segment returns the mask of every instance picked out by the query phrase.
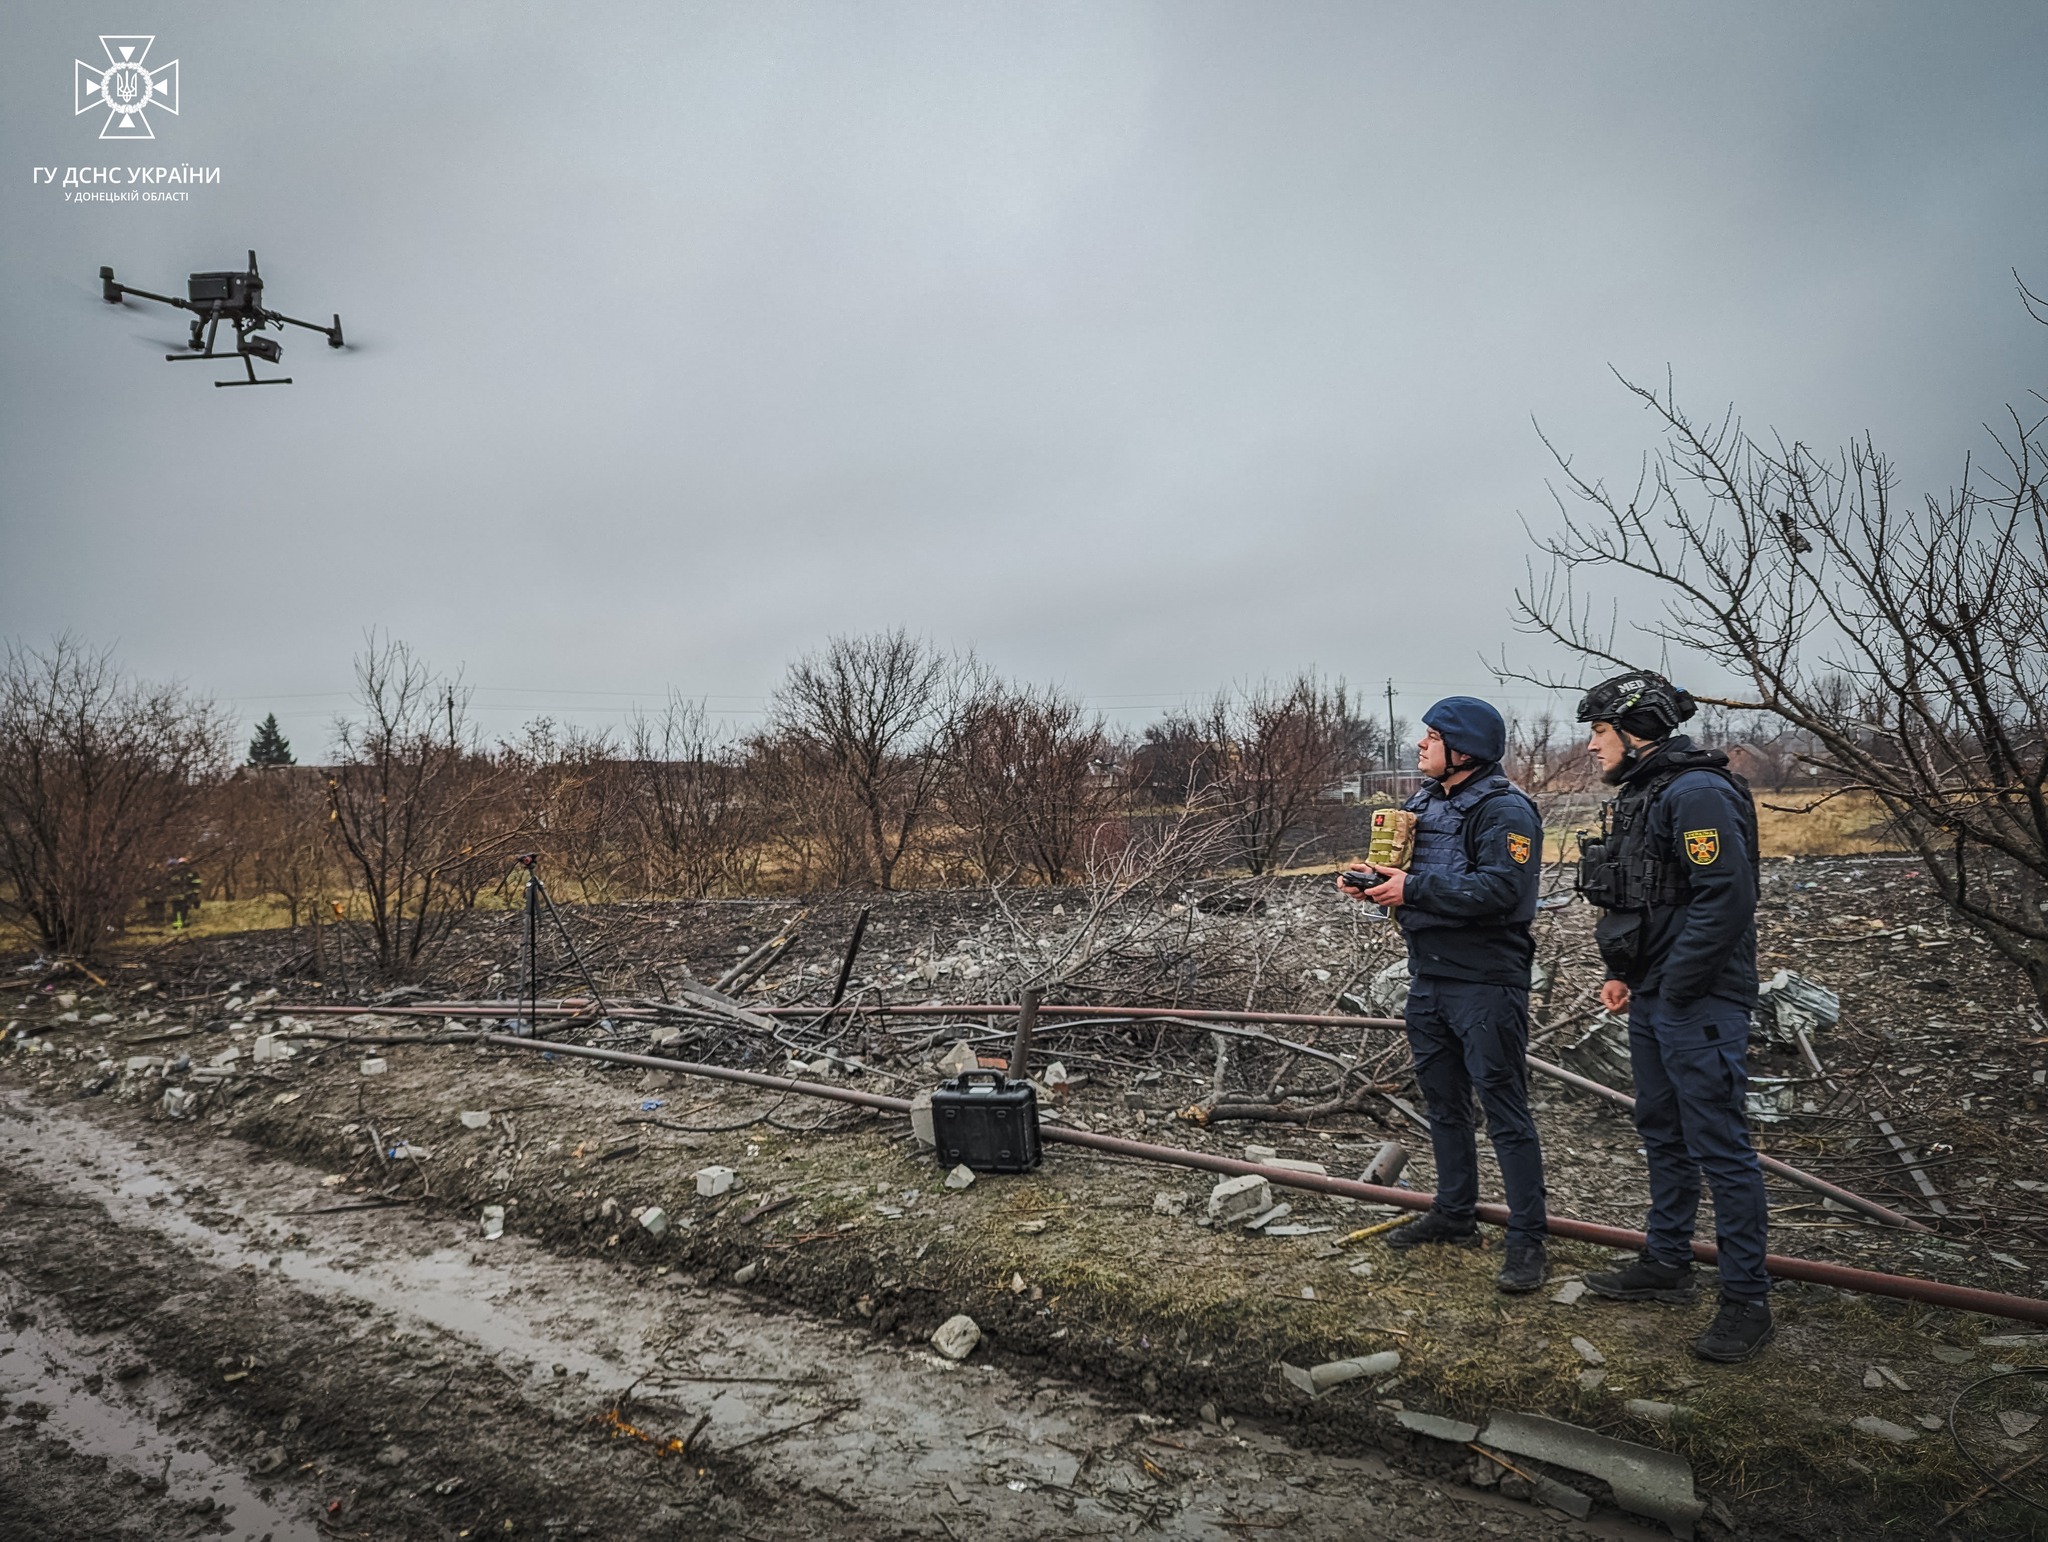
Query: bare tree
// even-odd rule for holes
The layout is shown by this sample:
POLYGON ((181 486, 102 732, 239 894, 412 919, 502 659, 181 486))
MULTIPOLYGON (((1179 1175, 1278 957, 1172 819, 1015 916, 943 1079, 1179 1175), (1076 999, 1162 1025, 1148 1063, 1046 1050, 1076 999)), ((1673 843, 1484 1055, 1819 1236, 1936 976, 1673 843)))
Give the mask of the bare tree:
POLYGON ((1563 475, 1559 532, 1537 542, 1549 563, 1517 596, 1524 626, 1610 668, 1632 667, 1635 655, 1591 609, 1588 584, 1648 580, 1663 603, 1660 618, 1636 627, 1651 647, 1669 646, 1716 664, 1746 682, 1748 696, 1721 704, 1774 717, 1807 742, 1804 758, 1841 791, 1873 794, 1921 858, 1941 898, 2027 976, 2048 1005, 2048 522, 2048 420, 2011 413, 1993 473, 1968 465, 1961 486, 1914 506, 1897 498, 1893 468, 1867 439, 1825 459, 1800 444, 1752 439, 1731 416, 1697 424, 1664 392, 1628 385, 1657 422, 1664 442, 1630 493, 1621 496, 1558 456, 1563 475))
POLYGON ((90 956, 121 927, 150 879, 192 834, 188 822, 210 784, 225 771, 231 752, 226 721, 213 705, 173 685, 148 685, 122 677, 108 652, 94 652, 67 635, 45 653, 9 644, 0 667, 0 870, 9 891, 0 895, 0 913, 25 922, 51 952, 90 956))
POLYGON ((466 896, 475 895, 474 874, 493 867, 517 834, 497 816, 498 773, 470 737, 466 719, 468 692, 457 680, 437 676, 403 642, 371 635, 356 662, 358 719, 337 722, 337 762, 328 780, 330 830, 338 855, 365 903, 367 936, 380 971, 399 976, 414 970, 446 939, 466 896))
POLYGON ((1051 886, 1077 879, 1093 836, 1103 822, 1115 816, 1122 800, 1113 762, 1113 748, 1100 716, 1089 716, 1079 702, 1053 689, 1036 690, 992 683, 963 708, 953 738, 950 773, 944 783, 943 808, 979 878, 991 882, 1007 881, 1024 872, 1051 886))
POLYGON ((933 812, 962 704, 969 696, 974 663, 946 654, 900 630, 858 638, 834 637, 823 651, 793 663, 771 704, 771 732, 781 739, 785 752, 817 781, 843 795, 859 813, 869 880, 879 890, 889 891, 933 812))
POLYGON ((714 740, 704 706, 671 694, 660 716, 651 721, 637 711, 632 721, 630 763, 634 787, 632 808, 647 891, 698 896, 748 888, 760 867, 752 807, 742 785, 742 769, 733 746, 714 740))
POLYGON ((573 884, 579 899, 599 904, 617 897, 619 876, 626 859, 623 846, 631 783, 608 731, 589 732, 542 717, 526 723, 517 740, 501 743, 494 757, 512 825, 525 833, 519 838, 543 854, 551 868, 573 884))
POLYGON ((1347 755, 1361 733, 1344 681, 1328 682, 1306 671, 1284 687, 1266 683, 1234 693, 1219 694, 1205 721, 1206 738, 1214 748, 1217 776, 1215 787, 1220 815, 1232 832, 1238 860, 1255 876, 1280 866, 1291 845, 1315 838, 1325 810, 1325 796, 1347 768, 1347 755))
POLYGON ((333 854, 327 831, 329 810, 324 780, 314 768, 290 765, 246 769, 235 776, 232 816, 247 830, 255 882, 287 906, 290 927, 296 929, 319 900, 333 869, 333 854))

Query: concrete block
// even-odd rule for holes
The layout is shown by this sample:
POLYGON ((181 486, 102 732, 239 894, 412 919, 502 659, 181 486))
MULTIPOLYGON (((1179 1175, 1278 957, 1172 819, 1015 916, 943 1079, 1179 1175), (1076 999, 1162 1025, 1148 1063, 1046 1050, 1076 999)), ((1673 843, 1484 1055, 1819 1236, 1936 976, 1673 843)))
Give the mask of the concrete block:
POLYGON ((950 1318, 933 1333, 931 1343, 936 1351, 950 1360, 959 1361, 966 1359, 982 1341, 982 1332, 972 1318, 963 1313, 950 1318))
POLYGON ((360 1074, 364 1076, 380 1075, 388 1072, 388 1063, 384 1058, 372 1057, 363 1059, 360 1065, 360 1074))
POLYGON ((911 1101, 910 1118, 914 1140, 921 1148, 935 1148, 936 1143, 932 1109, 932 1094, 928 1090, 917 1093, 911 1101))
POLYGON ((955 1078, 978 1068, 979 1061, 975 1051, 966 1041, 956 1041, 939 1062, 938 1069, 946 1078, 955 1078))
POLYGON ((950 1190, 963 1190, 971 1186, 975 1181, 975 1173, 964 1164, 955 1166, 944 1179, 944 1187, 950 1190))
POLYGON ((161 1101, 164 1111, 171 1119, 188 1119, 196 1109, 198 1101, 198 1093, 180 1088, 166 1088, 161 1101))
POLYGON ((653 1237, 658 1239, 666 1235, 670 1227, 670 1222, 665 1212, 659 1206, 649 1206, 638 1215, 639 1224, 653 1237))
POLYGON ((1249 1218, 1272 1208, 1273 1202, 1270 1184, 1262 1177, 1248 1174, 1221 1180, 1214 1187, 1207 1203, 1207 1213, 1215 1222, 1228 1223, 1249 1218))
POLYGON ((505 1206, 500 1205, 487 1205, 482 1208, 480 1220, 480 1230, 482 1238, 486 1240, 496 1240, 502 1236, 506 1214, 505 1206))
POLYGON ((258 1064, 274 1063, 295 1058, 296 1048, 281 1034, 262 1034, 255 1039, 252 1052, 252 1060, 258 1064))
POLYGON ((737 1174, 730 1168, 714 1165, 698 1170, 695 1175, 696 1191, 700 1197, 713 1198, 721 1196, 733 1189, 737 1181, 737 1174))
POLYGON ((467 1129, 479 1130, 488 1128, 492 1122, 492 1115, 488 1111, 474 1110, 463 1110, 459 1116, 461 1124, 467 1129))

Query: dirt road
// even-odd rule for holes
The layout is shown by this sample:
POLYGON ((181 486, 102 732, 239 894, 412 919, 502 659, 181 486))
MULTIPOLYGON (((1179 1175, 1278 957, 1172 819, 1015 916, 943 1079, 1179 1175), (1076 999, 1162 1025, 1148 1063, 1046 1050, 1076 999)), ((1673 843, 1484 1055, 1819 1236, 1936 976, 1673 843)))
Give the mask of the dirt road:
POLYGON ((1264 1532, 1400 1539, 1662 1535, 1614 1516, 1576 1523, 1496 1494, 1393 1470, 1375 1456, 1305 1452, 1267 1429, 1164 1422, 1108 1405, 1074 1385, 973 1362, 958 1366, 917 1345, 759 1306, 685 1277, 559 1258, 515 1236, 484 1243, 468 1225, 394 1208, 352 1210, 318 1172, 233 1140, 170 1141, 114 1102, 53 1108, 14 1091, 0 1096, 0 1399, 0 1538, 637 1537, 987 1537, 1168 1535, 1235 1539, 1264 1532))

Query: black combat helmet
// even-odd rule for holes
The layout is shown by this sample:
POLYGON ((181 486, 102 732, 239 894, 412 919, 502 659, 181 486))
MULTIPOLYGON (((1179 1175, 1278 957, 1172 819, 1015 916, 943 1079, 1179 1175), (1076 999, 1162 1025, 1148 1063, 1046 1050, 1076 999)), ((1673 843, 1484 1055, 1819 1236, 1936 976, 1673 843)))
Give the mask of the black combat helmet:
POLYGON ((1605 721, 1640 739, 1663 740, 1698 712, 1694 696, 1657 673, 1639 670, 1618 676, 1592 687, 1580 700, 1575 716, 1580 723, 1605 721))

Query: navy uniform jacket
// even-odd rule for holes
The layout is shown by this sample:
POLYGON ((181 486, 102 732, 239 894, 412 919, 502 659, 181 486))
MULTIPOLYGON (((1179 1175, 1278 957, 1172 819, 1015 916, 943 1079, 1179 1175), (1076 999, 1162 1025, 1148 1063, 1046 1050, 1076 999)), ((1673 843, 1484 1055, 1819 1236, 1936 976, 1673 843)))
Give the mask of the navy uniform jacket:
MULTIPOLYGON (((1759 875, 1754 804, 1748 794, 1713 769, 1686 769, 1653 794, 1647 833, 1655 851, 1682 880, 1687 897, 1674 905, 1654 904, 1646 912, 1634 963, 1616 975, 1634 991, 1657 992, 1668 1005, 1682 1008, 1710 996, 1753 1009, 1758 1001, 1756 914, 1759 875)), ((1623 798, 1677 761, 1726 765, 1725 755, 1696 750, 1684 736, 1674 736, 1656 754, 1645 757, 1623 782, 1623 798)))
POLYGON ((1406 937, 1412 975, 1528 987, 1534 954, 1530 926, 1536 912, 1542 854, 1542 828, 1535 804, 1495 767, 1470 779, 1448 794, 1433 780, 1404 805, 1418 816, 1414 853, 1397 915, 1406 937))

